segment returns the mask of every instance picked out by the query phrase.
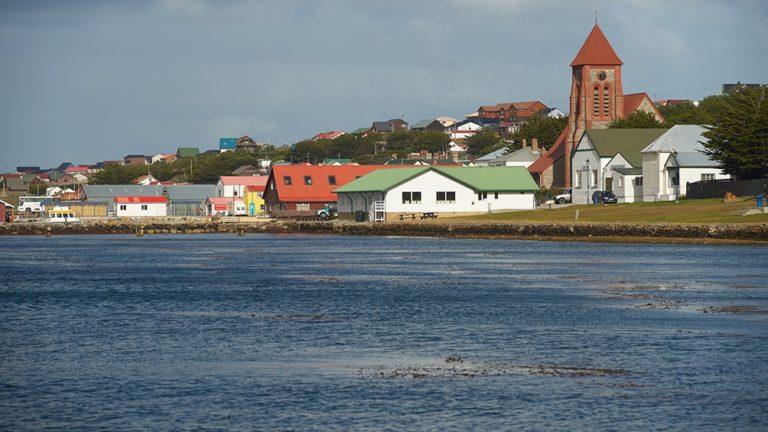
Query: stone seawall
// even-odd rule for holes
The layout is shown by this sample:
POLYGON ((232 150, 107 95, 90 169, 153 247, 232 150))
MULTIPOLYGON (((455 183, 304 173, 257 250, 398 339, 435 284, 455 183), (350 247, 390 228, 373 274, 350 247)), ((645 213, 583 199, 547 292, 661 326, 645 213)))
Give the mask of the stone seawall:
POLYGON ((602 241, 704 241, 723 242, 734 241, 768 243, 768 224, 693 225, 681 224, 548 224, 442 223, 360 223, 337 221, 333 222, 270 220, 243 223, 202 220, 116 221, 90 221, 74 224, 19 223, 0 224, 0 235, 51 235, 84 234, 128 234, 141 235, 187 233, 230 233, 235 234, 258 233, 305 233, 359 235, 416 236, 447 237, 483 237, 572 240, 581 241, 592 239, 602 241))

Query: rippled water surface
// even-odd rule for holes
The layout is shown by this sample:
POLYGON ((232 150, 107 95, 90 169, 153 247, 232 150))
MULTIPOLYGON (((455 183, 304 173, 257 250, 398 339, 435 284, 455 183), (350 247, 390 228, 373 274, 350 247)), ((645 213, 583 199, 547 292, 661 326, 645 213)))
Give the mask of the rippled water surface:
POLYGON ((739 246, 619 245, 460 239, 250 235, 144 236, 0 237, 0 430, 730 430, 765 430, 768 425, 768 248, 739 246))

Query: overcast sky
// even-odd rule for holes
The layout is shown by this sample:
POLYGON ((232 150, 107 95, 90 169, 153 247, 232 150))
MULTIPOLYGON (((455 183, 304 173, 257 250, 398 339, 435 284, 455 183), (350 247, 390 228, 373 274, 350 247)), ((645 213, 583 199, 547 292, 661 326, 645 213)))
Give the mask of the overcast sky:
POLYGON ((481 105, 534 99, 567 111, 571 62, 593 26, 597 9, 599 24, 623 62, 624 92, 646 91, 654 99, 680 98, 699 99, 719 92, 723 82, 768 82, 768 3, 764 0, 227 0, 0 0, 0 172, 13 171, 17 165, 57 166, 61 161, 88 164, 135 154, 173 153, 180 146, 196 146, 204 150, 217 148, 219 137, 247 136, 276 145, 295 142, 323 131, 339 129, 350 131, 376 121, 404 117, 409 123, 444 115, 461 118, 481 105))

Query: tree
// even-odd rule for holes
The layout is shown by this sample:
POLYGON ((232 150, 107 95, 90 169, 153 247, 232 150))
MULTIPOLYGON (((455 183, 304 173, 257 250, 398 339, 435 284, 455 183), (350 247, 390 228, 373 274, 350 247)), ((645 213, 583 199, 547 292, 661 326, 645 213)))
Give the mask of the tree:
POLYGON ((296 160, 314 163, 319 162, 326 158, 328 154, 326 147, 320 141, 307 140, 296 143, 291 153, 295 161, 296 160))
POLYGON ((416 132, 406 131, 396 131, 390 133, 385 136, 386 143, 386 148, 388 151, 392 151, 404 153, 409 153, 413 150, 413 146, 416 136, 416 132))
POLYGON ((723 97, 721 108, 715 115, 713 123, 703 135, 710 140, 703 144, 705 148, 705 153, 718 162, 724 172, 740 179, 751 179, 758 178, 768 175, 768 100, 766 100, 766 86, 759 88, 747 88, 723 97))
POLYGON ((468 147, 467 152, 470 156, 476 156, 482 154, 482 152, 492 148, 498 148, 504 144, 497 134, 492 128, 484 127, 484 128, 465 140, 468 147))
POLYGON ((625 118, 616 120, 610 124, 609 128, 660 128, 665 126, 657 120, 655 116, 651 113, 643 111, 635 111, 625 118))
POLYGON ((413 145, 416 150, 420 150, 424 149, 430 152, 440 152, 445 150, 450 141, 449 137, 446 133, 439 131, 431 130, 417 134, 413 145))
POLYGON ((520 128, 512 137, 515 142, 515 147, 519 149, 524 138, 529 144, 533 138, 537 138, 541 147, 550 148, 555 142, 567 124, 567 118, 551 118, 541 113, 537 113, 525 123, 520 128))

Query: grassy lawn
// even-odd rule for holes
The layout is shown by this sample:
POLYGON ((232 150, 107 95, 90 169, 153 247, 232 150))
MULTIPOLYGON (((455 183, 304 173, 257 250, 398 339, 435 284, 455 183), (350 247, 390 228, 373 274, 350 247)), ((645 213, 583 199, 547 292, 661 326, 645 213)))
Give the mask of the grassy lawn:
POLYGON ((744 216, 745 212, 756 207, 755 198, 741 198, 734 202, 723 203, 721 199, 681 200, 677 203, 673 202, 639 203, 603 205, 570 205, 564 206, 552 205, 550 210, 546 205, 536 210, 511 212, 452 218, 451 221, 474 222, 521 222, 544 223, 548 222, 569 223, 668 223, 724 224, 768 223, 768 213, 744 216), (578 221, 574 220, 577 210, 579 214, 578 221))

